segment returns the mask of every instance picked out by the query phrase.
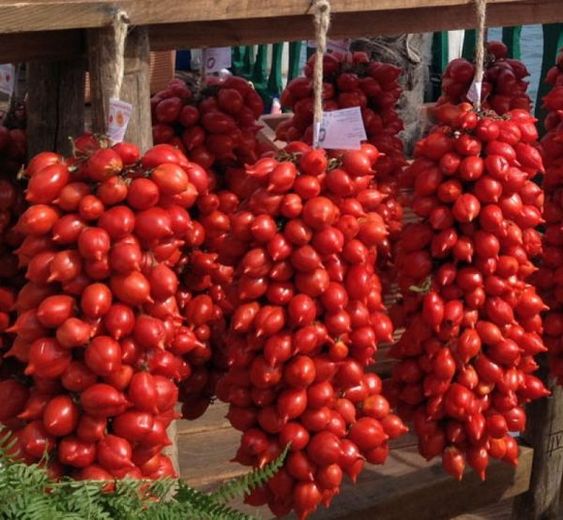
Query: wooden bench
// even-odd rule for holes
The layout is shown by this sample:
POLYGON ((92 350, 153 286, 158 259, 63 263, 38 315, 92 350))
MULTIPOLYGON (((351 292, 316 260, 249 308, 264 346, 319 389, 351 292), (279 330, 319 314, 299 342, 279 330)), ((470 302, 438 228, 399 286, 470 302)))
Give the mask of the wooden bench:
MULTIPOLYGON (((456 516, 518 495, 528 490, 530 480, 533 450, 526 447, 521 448, 520 459, 517 468, 495 461, 489 465, 486 482, 481 482, 473 471, 467 471, 462 482, 456 481, 443 471, 439 460, 427 462, 418 454, 414 435, 408 434, 393 443, 390 455, 385 465, 381 466, 368 465, 355 486, 347 482, 329 510, 321 509, 311 518, 327 520, 412 520, 434 520, 456 516)), ((228 461, 234 456, 241 434, 232 428, 224 417, 228 407, 221 403, 215 403, 202 419, 194 422, 182 421, 178 424, 178 446, 181 474, 192 486, 202 489, 212 488, 221 482, 247 472, 248 468, 228 461)), ((256 509, 246 507, 239 501, 236 505, 246 511, 260 514, 261 518, 270 520, 275 517, 265 508, 256 509)))

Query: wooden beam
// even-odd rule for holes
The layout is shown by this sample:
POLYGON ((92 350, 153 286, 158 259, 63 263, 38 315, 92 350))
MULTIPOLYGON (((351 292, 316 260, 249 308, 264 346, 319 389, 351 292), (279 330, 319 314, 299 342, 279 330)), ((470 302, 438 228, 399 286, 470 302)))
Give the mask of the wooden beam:
POLYGON ((84 92, 85 64, 82 58, 70 61, 58 62, 37 62, 28 64, 27 79, 28 92, 27 111, 27 121, 28 153, 30 157, 42 151, 55 151, 67 155, 72 152, 69 137, 76 137, 84 131, 84 92))
MULTIPOLYGON (((180 24, 154 25, 150 27, 151 47, 156 50, 251 44, 310 39, 315 32, 309 15, 298 16, 281 17, 273 24, 269 18, 200 22, 180 24)), ((440 8, 392 9, 383 13, 377 11, 363 12, 360 17, 355 13, 333 13, 329 34, 330 38, 339 38, 426 32, 472 28, 476 24, 473 4, 440 8)), ((529 0, 522 2, 514 2, 510 4, 492 4, 488 6, 487 24, 491 27, 506 25, 518 25, 526 23, 549 23, 557 21, 563 17, 561 0, 544 0, 538 1, 529 0)))
POLYGON ((83 40, 83 31, 79 30, 74 30, 62 31, 55 31, 33 32, 0 34, 0 63, 20 62, 54 60, 70 60, 84 56, 85 48, 83 40))
MULTIPOLYGON (((149 26, 151 50, 160 50, 214 46, 228 46, 308 39, 314 34, 310 15, 282 16, 273 25, 269 12, 267 17, 230 20, 219 20, 200 22, 155 24, 149 26)), ((329 36, 337 38, 438 31, 452 29, 466 29, 474 26, 475 18, 472 4, 449 5, 438 9, 434 7, 399 8, 382 11, 375 10, 380 4, 366 1, 372 9, 361 14, 336 12, 333 16, 329 36)), ((72 59, 84 51, 84 32, 77 29, 13 34, 0 34, 0 63, 7 62, 52 59, 72 59)), ((488 8, 488 26, 517 25, 528 23, 558 23, 563 17, 561 0, 519 0, 508 3, 491 3, 488 8)), ((397 0, 397 5, 405 5, 408 0, 397 0)), ((30 31, 32 27, 25 24, 21 26, 30 31)), ((412 5, 418 3, 410 0, 412 5)))
MULTIPOLYGON (((187 22, 229 20, 245 20, 257 18, 277 18, 287 16, 302 16, 310 14, 311 0, 213 0, 192 0, 185 2, 174 0, 81 0, 39 0, 13 1, 4 1, 0 7, 0 33, 19 32, 24 28, 28 31, 102 27, 110 24, 115 9, 119 7, 126 11, 133 25, 165 24, 187 22)), ((432 8, 437 15, 444 7, 473 8, 474 0, 331 0, 332 13, 350 13, 379 12, 382 16, 385 11, 432 8)), ((541 7, 545 0, 488 0, 489 7, 506 5, 507 11, 520 5, 541 7)), ((402 22, 406 23, 410 20, 406 14, 402 22)))

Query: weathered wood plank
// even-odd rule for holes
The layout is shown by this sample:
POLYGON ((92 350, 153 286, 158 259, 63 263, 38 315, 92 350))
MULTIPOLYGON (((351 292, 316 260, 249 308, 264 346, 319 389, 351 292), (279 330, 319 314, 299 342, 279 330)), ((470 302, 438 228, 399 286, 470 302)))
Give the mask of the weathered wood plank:
POLYGON ((27 117, 28 153, 29 157, 46 150, 56 151, 65 154, 71 153, 71 143, 69 138, 79 136, 84 130, 84 92, 83 88, 85 71, 85 62, 81 59, 68 61, 39 63, 28 63, 27 80, 28 90, 27 117))
MULTIPOLYGON (((273 25, 268 18, 199 22, 158 25, 151 26, 151 44, 154 49, 183 48, 264 43, 310 39, 314 33, 310 16, 281 16, 273 25)), ((333 13, 329 33, 330 38, 339 38, 425 32, 471 28, 475 26, 475 16, 473 4, 468 5, 448 6, 437 9, 433 7, 423 7, 408 9, 391 9, 383 12, 379 11, 362 12, 360 16, 350 12, 333 13)), ((508 24, 515 25, 526 23, 546 23, 558 21, 563 17, 563 4, 558 0, 543 0, 537 1, 527 0, 508 4, 490 4, 487 9, 487 25, 491 27, 508 24)))
MULTIPOLYGON (((206 21, 178 23, 178 16, 171 15, 166 20, 148 21, 151 41, 151 49, 160 50, 214 46, 234 46, 244 44, 267 43, 308 39, 313 33, 311 18, 304 10, 289 16, 276 9, 257 11, 257 17, 238 18, 238 14, 231 19, 213 17, 212 5, 206 21), (271 17, 277 17, 275 25, 271 23, 271 17)), ((474 27, 475 17, 472 2, 457 0, 438 9, 434 7, 436 0, 426 3, 424 7, 404 7, 406 0, 399 0, 387 10, 381 11, 380 3, 372 1, 366 3, 371 10, 363 10, 361 16, 350 12, 334 12, 330 32, 330 37, 337 38, 357 36, 384 35, 412 32, 425 32, 474 27)), ((26 59, 65 59, 81 48, 82 32, 69 30, 37 33, 28 32, 41 29, 30 20, 29 24, 20 21, 19 30, 25 28, 27 32, 19 34, 0 34, 0 63, 21 60, 20 53, 26 59)), ((489 26, 516 25, 527 23, 552 23, 561 21, 563 5, 559 0, 513 0, 508 3, 491 3, 488 8, 487 22, 489 26)), ((107 26, 109 15, 91 19, 87 16, 89 3, 97 4, 101 2, 81 2, 82 27, 90 27, 94 22, 107 26)), ((72 0, 64 10, 70 21, 47 27, 72 27, 78 24, 77 14, 72 15, 72 5, 79 0, 72 0)), ((0 6, 0 33, 4 18, 2 14, 5 7, 0 6)), ((254 2, 255 6, 262 7, 262 2, 254 2)), ((177 5, 189 5, 178 1, 177 5)), ((390 5, 387 0, 383 4, 390 5)))
MULTIPOLYGON (((522 448, 518 467, 515 469, 505 463, 493 462, 489 468, 486 482, 482 483, 472 471, 468 471, 461 484, 444 473, 438 460, 427 462, 417 453, 414 436, 408 435, 395 442, 387 463, 382 466, 369 466, 355 486, 345 484, 342 494, 336 498, 329 510, 322 510, 312 517, 327 520, 370 520, 374 518, 381 520, 400 520, 415 518, 419 520, 433 520, 452 517, 522 493, 528 489, 532 462, 532 449, 522 448)), ((216 487, 222 481, 246 473, 248 468, 227 461, 232 458, 241 434, 229 428, 213 431, 204 431, 180 436, 178 444, 182 474, 192 486, 208 489, 216 487)), ((259 511, 262 518, 273 519, 272 515, 264 507, 259 511)), ((184 425, 180 421, 179 431, 184 431, 184 425)), ((209 423, 204 416, 203 421, 209 423)))
POLYGON ((0 34, 0 63, 36 61, 43 60, 69 60, 79 58, 85 56, 85 48, 83 40, 83 31, 77 30, 70 30, 66 31, 56 31, 34 32, 0 34))
POLYGON ((474 472, 467 471, 462 482, 456 481, 444 473, 439 462, 424 463, 414 449, 395 450, 391 452, 389 463, 381 467, 371 468, 361 476, 357 485, 346 489, 334 502, 330 510, 317 515, 316 518, 327 520, 366 520, 375 518, 389 520, 403 520, 407 518, 422 520, 433 520, 451 517, 522 493, 528 489, 531 469, 532 450, 524 447, 521 451, 519 464, 516 469, 504 463, 494 461, 488 469, 486 482, 481 482, 474 472), (398 471, 394 466, 405 469, 398 471))
POLYGON ((534 448, 534 453, 530 487, 529 491, 515 499, 512 514, 512 520, 538 520, 557 519, 560 508, 561 482, 563 471, 563 389, 551 381, 552 396, 536 401, 527 406, 528 424, 526 439, 534 448))
MULTIPOLYGON (((250 0, 243 1, 225 0, 191 0, 187 2, 179 2, 175 0, 161 0, 157 2, 150 0, 29 0, 5 2, 0 6, 0 32, 20 32, 24 27, 30 31, 100 27, 111 24, 113 10, 119 8, 126 9, 133 25, 164 24, 178 22, 218 20, 225 20, 304 15, 310 12, 311 0, 264 0, 257 2, 250 0)), ((413 9, 421 7, 439 7, 472 5, 473 0, 332 0, 331 5, 333 13, 380 11, 395 9, 413 9)), ((489 5, 500 4, 541 3, 541 0, 489 0, 489 5)))
MULTIPOLYGON (((148 33, 145 27, 137 27, 129 32, 125 46, 124 77, 120 95, 120 99, 133 105, 133 110, 126 134, 125 139, 135 143, 144 151, 152 145, 149 70, 150 66, 148 33)), ((95 132, 104 133, 106 129, 110 99, 115 81, 115 67, 112 60, 115 53, 115 43, 113 29, 109 27, 100 29, 90 29, 88 35, 88 48, 92 111, 92 127, 95 132)))

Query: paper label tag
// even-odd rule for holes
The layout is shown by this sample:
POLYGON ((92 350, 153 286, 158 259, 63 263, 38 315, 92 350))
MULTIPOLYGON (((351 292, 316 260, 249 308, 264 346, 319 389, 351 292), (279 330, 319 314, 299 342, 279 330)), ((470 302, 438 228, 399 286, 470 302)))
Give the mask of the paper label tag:
POLYGON ((472 103, 476 103, 480 104, 482 96, 482 82, 476 81, 474 80, 471 85, 467 93, 467 97, 472 103))
POLYGON ((359 149, 362 141, 367 139, 360 107, 353 107, 345 109, 324 112, 315 141, 318 147, 329 149, 359 149))
MULTIPOLYGON (((327 42, 327 51, 344 53, 349 51, 351 42, 351 39, 333 40, 329 39, 327 42)), ((316 48, 316 41, 312 40, 309 40, 306 45, 310 48, 316 48)))
POLYGON ((132 104, 113 98, 110 100, 107 129, 107 134, 113 144, 122 142, 124 138, 132 112, 132 104))
POLYGON ((230 68, 232 64, 231 59, 231 47, 222 47, 220 48, 210 48, 204 49, 202 55, 205 74, 210 73, 218 72, 224 69, 230 68))
POLYGON ((341 40, 328 40, 327 45, 327 50, 339 52, 344 53, 349 51, 350 47, 351 39, 343 39, 341 40))
POLYGON ((14 91, 15 81, 15 69, 14 65, 10 64, 2 64, 0 67, 0 92, 6 94, 11 97, 14 91))

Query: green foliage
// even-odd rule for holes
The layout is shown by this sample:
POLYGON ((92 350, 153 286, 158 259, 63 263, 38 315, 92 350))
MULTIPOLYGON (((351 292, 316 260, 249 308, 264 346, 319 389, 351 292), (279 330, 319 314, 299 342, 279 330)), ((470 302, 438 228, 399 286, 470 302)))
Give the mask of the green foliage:
POLYGON ((230 507, 225 503, 237 496, 242 496, 266 482, 282 467, 287 453, 287 449, 274 461, 265 467, 228 482, 214 492, 206 493, 190 487, 182 479, 165 479, 154 481, 123 480, 115 482, 115 491, 109 492, 104 489, 108 483, 93 481, 77 481, 66 479, 56 482, 50 480, 45 470, 37 464, 29 465, 16 461, 10 455, 17 441, 0 424, 0 519, 5 520, 185 520, 189 519, 208 520, 252 520, 254 518, 230 507))
POLYGON ((243 496, 248 494, 253 490, 262 486, 279 471, 282 467, 290 447, 289 443, 278 458, 262 468, 256 469, 238 478, 230 480, 224 484, 210 496, 215 500, 222 503, 228 502, 238 496, 243 496))

